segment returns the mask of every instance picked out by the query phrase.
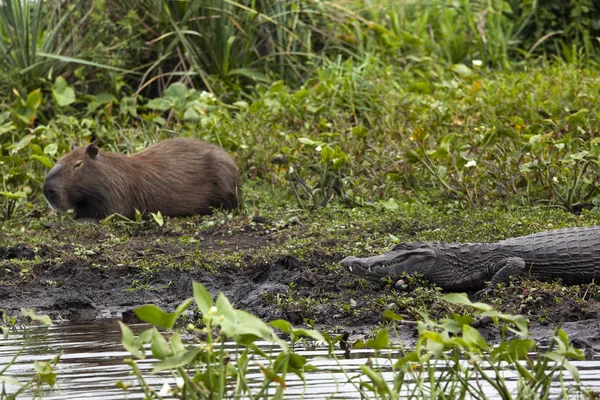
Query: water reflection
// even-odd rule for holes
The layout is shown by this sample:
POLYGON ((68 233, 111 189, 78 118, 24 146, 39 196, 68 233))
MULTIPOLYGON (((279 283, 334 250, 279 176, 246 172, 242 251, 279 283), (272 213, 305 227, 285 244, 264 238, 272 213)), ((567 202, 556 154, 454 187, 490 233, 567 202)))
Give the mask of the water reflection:
MULTIPOLYGON (((25 377, 33 371, 34 360, 50 361, 56 354, 61 354, 61 359, 55 370, 57 377, 58 389, 44 394, 44 398, 53 399, 140 399, 144 396, 137 386, 137 382, 130 372, 130 368, 122 361, 129 356, 121 347, 121 333, 117 323, 113 321, 106 323, 98 323, 91 325, 77 325, 67 324, 44 328, 35 328, 30 332, 28 345, 15 364, 9 368, 8 373, 14 376, 25 377), (114 384, 119 381, 132 385, 126 394, 114 384)), ((298 353, 311 359, 310 363, 319 369, 306 374, 306 386, 296 375, 288 375, 286 398, 322 399, 327 398, 360 398, 356 388, 348 379, 360 374, 360 365, 364 365, 372 354, 369 350, 352 350, 352 358, 344 359, 342 350, 338 351, 339 361, 328 359, 326 349, 298 349, 298 353)), ((585 385, 596 391, 600 391, 600 361, 586 361, 573 363, 579 368, 581 378, 585 385)), ((21 348, 24 338, 12 334, 8 340, 0 340, 0 366, 5 366, 21 348)), ((158 390, 164 382, 170 380, 170 376, 166 374, 156 376, 150 374, 151 361, 146 360, 139 362, 139 368, 146 373, 147 383, 158 390)), ((253 367, 247 377, 254 387, 259 388, 263 382, 263 377, 258 367, 253 367)), ((389 382, 393 381, 390 362, 383 358, 370 362, 377 362, 384 370, 383 377, 389 382)), ((505 379, 516 383, 514 371, 506 371, 505 379)), ((130 325, 135 334, 148 327, 145 325, 130 325)), ((557 394, 560 389, 560 382, 555 382, 554 388, 557 394)), ((573 383, 567 379, 566 384, 573 383)))

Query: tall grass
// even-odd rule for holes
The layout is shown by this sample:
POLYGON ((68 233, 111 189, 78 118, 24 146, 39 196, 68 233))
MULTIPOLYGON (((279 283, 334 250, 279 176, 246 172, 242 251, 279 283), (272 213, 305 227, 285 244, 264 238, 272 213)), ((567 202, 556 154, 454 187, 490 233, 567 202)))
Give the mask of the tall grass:
POLYGON ((231 0, 201 0, 195 1, 153 0, 147 1, 129 0, 124 3, 128 9, 136 10, 139 17, 148 28, 146 37, 155 54, 155 60, 140 83, 138 92, 146 86, 158 83, 159 93, 174 79, 181 79, 187 83, 210 88, 220 93, 235 93, 257 83, 282 79, 290 83, 303 82, 320 62, 321 55, 350 54, 352 46, 341 38, 342 33, 352 30, 351 21, 355 14, 335 2, 320 2, 308 0, 258 0, 251 3, 231 0))
MULTIPOLYGON (((38 84, 40 79, 48 78, 49 73, 60 74, 67 63, 63 60, 43 57, 45 54, 56 56, 75 54, 79 49, 73 40, 73 32, 66 33, 62 30, 71 16, 75 8, 69 8, 65 13, 58 8, 52 9, 47 6, 52 2, 25 0, 6 0, 0 7, 0 69, 4 74, 14 77, 26 87, 38 84)), ((78 23, 83 24, 88 15, 84 15, 78 23)))
POLYGON ((533 54, 540 55, 554 55, 573 61, 579 56, 589 59, 597 57, 600 42, 596 39, 600 33, 600 4, 589 0, 567 2, 563 1, 467 0, 383 1, 362 0, 353 2, 352 9, 362 13, 368 20, 381 25, 393 32, 400 40, 391 40, 385 35, 379 35, 375 41, 368 35, 363 36, 372 43, 366 49, 373 51, 389 48, 401 56, 411 55, 432 57, 450 64, 463 63, 470 65, 474 61, 496 68, 510 69, 533 54))

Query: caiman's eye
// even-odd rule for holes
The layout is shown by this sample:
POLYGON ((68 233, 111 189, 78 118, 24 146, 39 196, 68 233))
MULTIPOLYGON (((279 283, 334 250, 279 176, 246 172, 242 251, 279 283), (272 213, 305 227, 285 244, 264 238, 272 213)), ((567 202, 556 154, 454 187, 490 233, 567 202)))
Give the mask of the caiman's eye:
POLYGON ((78 161, 78 162, 74 164, 73 169, 76 169, 80 167, 83 163, 83 161, 78 161))

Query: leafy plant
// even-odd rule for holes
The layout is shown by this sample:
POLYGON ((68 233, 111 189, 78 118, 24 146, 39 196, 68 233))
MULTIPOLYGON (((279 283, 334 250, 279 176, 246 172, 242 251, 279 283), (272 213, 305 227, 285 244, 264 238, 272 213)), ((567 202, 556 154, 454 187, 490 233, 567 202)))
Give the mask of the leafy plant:
MULTIPOLYGON (((270 397, 282 398, 286 387, 286 375, 293 372, 304 381, 304 374, 313 369, 306 358, 291 351, 300 338, 309 338, 326 343, 329 348, 328 356, 337 360, 339 368, 362 396, 389 399, 410 398, 470 398, 487 399, 492 392, 503 399, 512 399, 515 389, 504 376, 508 368, 516 375, 516 389, 520 397, 525 394, 549 399, 552 381, 561 381, 561 392, 564 397, 582 388, 565 385, 564 371, 568 372, 576 384, 580 383, 578 370, 568 359, 583 359, 583 353, 571 345, 565 332, 558 329, 550 348, 536 357, 530 356, 536 349, 534 340, 528 337, 527 324, 522 316, 499 313, 487 304, 470 302, 465 294, 450 294, 443 297, 447 302, 469 308, 472 313, 462 316, 456 315, 438 322, 431 320, 424 311, 418 325, 419 336, 415 349, 410 352, 401 347, 402 355, 395 359, 389 350, 398 347, 391 342, 389 330, 384 328, 377 331, 372 339, 355 342, 354 348, 371 348, 376 354, 365 364, 360 366, 360 373, 351 375, 335 356, 334 344, 347 340, 341 336, 333 338, 314 330, 294 328, 289 322, 281 320, 271 322, 271 326, 289 335, 290 345, 278 338, 270 326, 244 311, 234 309, 221 292, 214 303, 207 289, 194 282, 194 299, 202 315, 203 329, 191 325, 187 327, 201 334, 206 339, 192 349, 183 344, 177 329, 168 339, 156 329, 172 329, 180 316, 193 303, 191 298, 181 303, 173 313, 168 313, 153 305, 143 306, 135 310, 137 317, 155 326, 136 337, 126 325, 121 323, 124 347, 137 359, 145 359, 147 343, 155 359, 153 373, 169 370, 174 378, 175 386, 165 383, 160 391, 162 395, 170 394, 178 398, 193 398, 204 399, 237 397, 262 398, 268 393, 270 397), (475 315, 489 318, 502 329, 504 340, 497 346, 490 345, 471 324, 475 315), (252 387, 247 376, 250 364, 257 364, 264 377, 261 385, 252 387), (279 353, 275 356, 259 349, 254 343, 258 340, 265 340, 275 345, 279 353), (393 378, 390 384, 384 377, 385 367, 380 366, 381 357, 386 357, 392 368, 393 378), (238 346, 234 355, 226 351, 223 343, 232 339, 238 346), (268 391, 271 385, 275 385, 274 391, 268 391), (220 332, 215 336, 216 327, 220 332), (235 356, 235 362, 229 361, 235 356)), ((131 359, 126 362, 131 366, 146 396, 156 396, 158 392, 146 383, 135 361, 131 359)), ((398 320, 402 318, 388 310, 384 314, 389 320, 398 320)))
MULTIPOLYGON (((151 397, 170 394, 178 398, 218 399, 228 397, 246 397, 254 399, 263 398, 269 391, 271 386, 275 386, 274 397, 281 397, 284 390, 286 375, 292 372, 303 379, 303 372, 311 369, 305 358, 293 353, 289 346, 275 334, 273 328, 254 316, 244 311, 233 308, 222 292, 215 303, 205 287, 198 283, 193 284, 194 297, 182 302, 173 313, 168 313, 153 305, 148 305, 137 308, 135 312, 138 318, 155 326, 136 337, 125 324, 120 323, 123 334, 123 345, 135 359, 143 359, 147 356, 144 344, 149 344, 153 356, 159 360, 154 365, 153 373, 169 370, 177 383, 173 386, 166 384, 161 388, 160 393, 145 382, 143 376, 134 358, 126 361, 132 368, 146 396, 151 397), (185 310, 192 304, 193 299, 202 314, 202 329, 190 324, 188 328, 204 335, 206 339, 200 345, 190 349, 184 345, 177 329, 168 339, 156 329, 171 329, 185 310), (265 379, 260 387, 250 386, 246 377, 249 367, 254 364, 258 365, 265 379), (277 346, 279 354, 275 357, 259 349, 255 343, 258 340, 265 340, 277 346), (226 340, 232 340, 238 345, 235 363, 229 361, 234 355, 227 352, 225 344, 226 340), (218 327, 220 332, 215 336, 214 332, 218 327)), ((310 330, 296 330, 284 321, 278 321, 274 326, 290 331, 297 337, 304 336, 322 340, 320 333, 310 330)))
MULTIPOLYGON (((0 391, 0 398, 5 399, 15 399, 26 393, 32 398, 42 398, 44 391, 48 388, 52 389, 56 383, 56 374, 53 369, 59 363, 59 356, 56 356, 48 362, 39 360, 34 362, 34 367, 35 373, 24 382, 21 380, 11 376, 8 372, 9 368, 15 364, 29 343, 27 336, 33 322, 37 322, 46 326, 52 325, 50 318, 44 315, 38 315, 33 310, 23 309, 21 311, 22 316, 29 319, 29 323, 23 330, 23 344, 20 350, 0 368, 0 380, 2 388, 0 391)), ((6 313, 2 312, 2 320, 0 324, 4 340, 21 333, 18 333, 17 317, 9 317, 6 313)))

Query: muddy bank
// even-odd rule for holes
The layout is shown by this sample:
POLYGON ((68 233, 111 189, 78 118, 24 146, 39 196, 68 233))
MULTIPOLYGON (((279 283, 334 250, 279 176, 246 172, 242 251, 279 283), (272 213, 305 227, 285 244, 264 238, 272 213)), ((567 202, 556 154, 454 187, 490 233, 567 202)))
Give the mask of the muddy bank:
MULTIPOLYGON (((318 327, 333 332, 343 331, 359 335, 391 322, 382 316, 388 308, 412 321, 425 309, 435 318, 456 310, 440 299, 443 293, 437 288, 418 281, 407 281, 404 290, 396 290, 393 283, 384 279, 369 280, 351 275, 338 264, 353 244, 350 239, 332 234, 319 236, 302 224, 269 222, 259 218, 241 217, 214 223, 200 219, 189 220, 159 228, 146 223, 133 226, 77 225, 67 222, 46 225, 44 234, 0 248, 0 307, 13 315, 23 308, 31 308, 56 320, 65 319, 77 322, 108 318, 120 318, 132 322, 134 307, 151 303, 171 311, 192 293, 192 281, 203 283, 215 296, 222 291, 236 307, 244 309, 266 320, 283 318, 295 324, 313 323, 318 327)), ((596 285, 565 287, 559 284, 544 284, 523 280, 494 291, 493 305, 501 311, 523 314, 529 319, 532 333, 540 339, 550 337, 559 323, 573 338, 578 338, 595 347, 600 347, 600 291, 596 285)), ((400 339, 410 342, 416 338, 415 326, 399 326, 400 339)), ((500 339, 499 331, 491 325, 481 329, 489 340, 500 339)), ((401 229, 394 223, 388 229, 395 231, 401 229)))

